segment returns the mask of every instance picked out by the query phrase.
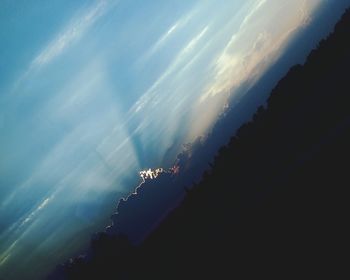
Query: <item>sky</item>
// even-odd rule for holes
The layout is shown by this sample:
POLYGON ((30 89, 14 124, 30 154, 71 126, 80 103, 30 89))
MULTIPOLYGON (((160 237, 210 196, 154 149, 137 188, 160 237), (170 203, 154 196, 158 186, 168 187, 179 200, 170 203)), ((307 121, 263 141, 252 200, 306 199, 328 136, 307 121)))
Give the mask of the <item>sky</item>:
POLYGON ((209 132, 224 109, 232 104, 241 85, 253 84, 276 62, 293 38, 310 23, 315 12, 329 0, 253 0, 125 1, 40 0, 16 1, 2 0, 0 6, 0 278, 18 279, 20 270, 26 270, 28 275, 40 277, 58 263, 85 247, 92 234, 106 227, 119 199, 132 192, 139 182, 138 172, 144 168, 167 167, 174 161, 182 146, 209 132))

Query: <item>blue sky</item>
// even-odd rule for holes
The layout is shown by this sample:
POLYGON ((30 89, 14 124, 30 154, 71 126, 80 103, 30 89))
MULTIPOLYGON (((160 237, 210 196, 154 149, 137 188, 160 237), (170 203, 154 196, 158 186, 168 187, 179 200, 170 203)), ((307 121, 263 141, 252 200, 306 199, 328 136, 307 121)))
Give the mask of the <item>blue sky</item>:
POLYGON ((0 3, 0 233, 0 275, 15 279, 14 267, 23 268, 30 265, 34 272, 44 270, 38 264, 50 267, 86 245, 92 233, 106 226, 119 198, 131 192, 138 182, 138 171, 145 168, 166 165, 173 161, 184 143, 190 142, 209 131, 224 108, 234 102, 237 89, 244 83, 253 84, 278 58, 293 37, 311 22, 314 12, 326 1, 314 0, 278 1, 274 0, 140 1, 4 1, 0 3), (173 153, 164 158, 169 148, 173 153))

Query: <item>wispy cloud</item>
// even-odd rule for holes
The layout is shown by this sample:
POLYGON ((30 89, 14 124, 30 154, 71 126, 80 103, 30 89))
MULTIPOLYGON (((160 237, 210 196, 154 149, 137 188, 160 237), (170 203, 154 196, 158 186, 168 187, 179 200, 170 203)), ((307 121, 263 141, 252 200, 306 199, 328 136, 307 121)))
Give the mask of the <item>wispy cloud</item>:
POLYGON ((256 3, 256 4, 246 16, 242 22, 240 29, 241 28, 242 28, 247 24, 248 24, 251 19, 253 18, 256 13, 267 1, 268 0, 261 0, 256 3))
POLYGON ((144 62, 150 58, 160 50, 175 33, 186 26, 186 25, 191 19, 194 15, 196 11, 197 10, 192 10, 190 13, 182 17, 178 20, 172 25, 170 27, 153 45, 142 57, 140 61, 140 62, 144 62))
POLYGON ((34 67, 39 67, 48 63, 65 51, 68 48, 86 33, 91 26, 104 14, 108 6, 106 1, 98 1, 94 6, 90 8, 78 17, 74 16, 72 21, 40 52, 34 59, 31 64, 31 68, 34 67))
POLYGON ((1 235, 0 238, 3 242, 3 236, 7 236, 10 234, 13 236, 18 236, 18 238, 10 244, 9 245, 6 250, 1 253, 0 256, 0 267, 5 264, 10 257, 11 257, 11 253, 23 235, 25 231, 22 231, 22 228, 26 226, 28 224, 33 221, 33 220, 49 203, 54 197, 54 193, 52 195, 46 198, 34 209, 24 217, 21 220, 23 221, 20 223, 16 223, 6 231, 6 233, 1 235))
POLYGON ((65 52, 82 38, 96 22, 100 18, 117 2, 112 2, 108 0, 103 0, 95 2, 97 3, 83 11, 77 12, 72 18, 67 25, 60 30, 49 43, 43 47, 33 59, 24 73, 17 80, 14 84, 12 91, 15 91, 29 76, 48 64, 65 52))
POLYGON ((136 102, 132 107, 130 111, 131 116, 138 112, 147 104, 152 100, 154 100, 159 92, 157 89, 168 77, 176 71, 178 71, 181 65, 186 66, 188 60, 186 60, 187 56, 193 52, 195 52, 195 47, 204 36, 207 32, 209 28, 209 25, 207 25, 187 43, 177 55, 171 64, 163 73, 153 84, 136 102), (185 63, 185 65, 182 64, 185 63))
POLYGON ((39 206, 28 215, 21 225, 21 226, 27 223, 33 219, 37 213, 43 209, 43 208, 47 206, 47 205, 50 201, 51 199, 52 201, 53 196, 51 196, 43 200, 39 206))

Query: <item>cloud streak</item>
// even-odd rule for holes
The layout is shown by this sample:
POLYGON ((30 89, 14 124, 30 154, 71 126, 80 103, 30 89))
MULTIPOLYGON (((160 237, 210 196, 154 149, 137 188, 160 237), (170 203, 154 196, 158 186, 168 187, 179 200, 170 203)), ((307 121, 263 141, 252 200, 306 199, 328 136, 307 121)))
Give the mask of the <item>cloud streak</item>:
POLYGON ((177 21, 172 25, 170 27, 153 45, 146 53, 142 56, 141 61, 144 62, 148 60, 154 55, 162 48, 166 45, 170 38, 175 35, 175 33, 179 31, 186 26, 186 25, 191 19, 195 14, 196 10, 192 10, 189 14, 184 16, 177 21))
POLYGON ((106 11, 108 6, 106 1, 98 1, 94 6, 90 8, 81 15, 79 16, 74 16, 72 21, 37 55, 32 62, 30 68, 40 67, 50 62, 62 53, 83 36, 89 29, 106 11))
POLYGON ((43 48, 41 50, 33 59, 29 65, 28 69, 20 77, 15 83, 12 91, 16 91, 20 85, 32 75, 56 59, 81 39, 97 21, 100 18, 117 2, 111 2, 108 0, 102 0, 95 3, 95 4, 88 8, 76 13, 65 27, 43 48))
POLYGON ((207 32, 209 28, 209 25, 207 25, 186 44, 176 56, 171 64, 163 73, 144 94, 137 100, 133 106, 130 111, 131 115, 137 113, 143 108, 152 100, 157 100, 157 95, 160 93, 158 89, 161 84, 165 83, 170 76, 175 72, 179 71, 181 67, 186 65, 186 58, 190 53, 195 51, 195 47, 204 36, 207 32))

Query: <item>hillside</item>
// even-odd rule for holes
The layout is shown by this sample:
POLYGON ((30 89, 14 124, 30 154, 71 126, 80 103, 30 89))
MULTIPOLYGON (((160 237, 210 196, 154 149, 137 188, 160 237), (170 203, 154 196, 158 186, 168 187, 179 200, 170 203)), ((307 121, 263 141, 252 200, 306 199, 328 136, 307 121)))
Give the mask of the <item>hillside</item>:
POLYGON ((346 191, 349 186, 350 130, 349 72, 350 58, 350 9, 336 26, 333 33, 319 43, 318 47, 310 53, 305 64, 294 66, 272 91, 265 107, 259 107, 251 121, 243 125, 231 139, 228 145, 221 148, 215 158, 211 169, 205 172, 200 183, 187 190, 186 198, 140 246, 132 247, 124 236, 111 236, 103 233, 94 238, 88 258, 78 258, 58 269, 53 277, 75 279, 109 279, 108 275, 115 275, 115 279, 211 279, 248 278, 252 276, 277 276, 282 279, 292 275, 312 277, 331 272, 332 278, 345 267, 345 247, 348 204, 346 191))

